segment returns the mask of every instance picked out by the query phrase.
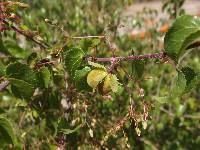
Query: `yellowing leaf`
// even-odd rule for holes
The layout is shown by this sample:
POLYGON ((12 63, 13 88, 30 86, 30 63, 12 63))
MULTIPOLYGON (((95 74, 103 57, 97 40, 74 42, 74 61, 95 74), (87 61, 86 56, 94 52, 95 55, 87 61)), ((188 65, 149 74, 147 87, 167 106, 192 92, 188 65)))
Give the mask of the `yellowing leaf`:
POLYGON ((105 78, 103 82, 102 83, 98 85, 98 89, 101 95, 102 94, 104 95, 110 92, 112 90, 113 92, 117 92, 119 83, 117 80, 118 80, 116 76, 112 74, 108 74, 105 78))
POLYGON ((110 74, 110 85, 113 92, 117 92, 119 83, 117 78, 116 75, 110 74))
POLYGON ((103 93, 105 93, 105 94, 109 92, 111 89, 110 81, 110 77, 111 76, 107 75, 104 81, 103 86, 103 93))
POLYGON ((135 130, 138 136, 142 135, 141 134, 141 130, 137 127, 136 126, 135 130))
POLYGON ((147 128, 147 121, 142 121, 142 125, 144 130, 148 129, 147 128))
POLYGON ((88 75, 87 78, 87 82, 90 87, 95 88, 96 88, 99 83, 102 82, 103 79, 107 76, 107 72, 101 69, 96 69, 92 70, 88 75))

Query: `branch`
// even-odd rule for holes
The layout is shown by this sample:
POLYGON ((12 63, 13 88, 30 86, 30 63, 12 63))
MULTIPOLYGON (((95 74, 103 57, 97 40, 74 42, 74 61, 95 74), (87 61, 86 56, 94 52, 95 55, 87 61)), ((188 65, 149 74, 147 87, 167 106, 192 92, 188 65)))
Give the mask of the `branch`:
POLYGON ((78 39, 84 39, 95 38, 104 39, 106 37, 102 35, 103 36, 83 36, 73 37, 67 36, 67 38, 78 39))
POLYGON ((5 25, 9 26, 12 30, 26 37, 34 42, 44 48, 49 48, 49 45, 45 43, 40 43, 40 42, 36 40, 32 37, 28 35, 22 30, 18 28, 13 25, 10 25, 9 22, 8 22, 5 20, 1 18, 0 17, 0 21, 2 21, 5 25))
POLYGON ((155 53, 151 54, 139 55, 135 56, 137 55, 133 55, 122 57, 116 57, 112 58, 114 57, 106 58, 98 58, 86 57, 85 60, 91 61, 93 60, 97 62, 113 62, 113 60, 114 58, 116 62, 121 61, 133 61, 147 59, 162 59, 166 57, 166 53, 162 52, 160 53, 155 53))
POLYGON ((108 67, 108 72, 110 72, 110 74, 115 67, 118 61, 115 57, 112 57, 111 60, 111 64, 109 68, 108 67))

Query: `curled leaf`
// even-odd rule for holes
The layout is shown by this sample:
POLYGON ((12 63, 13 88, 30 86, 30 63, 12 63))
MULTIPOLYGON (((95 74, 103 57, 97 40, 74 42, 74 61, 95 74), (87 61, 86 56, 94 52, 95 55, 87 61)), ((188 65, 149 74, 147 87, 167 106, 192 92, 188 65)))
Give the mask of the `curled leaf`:
POLYGON ((103 95, 104 95, 108 94, 111 90, 110 82, 110 78, 109 75, 107 75, 104 80, 103 82, 98 85, 98 92, 103 95))
POLYGON ((91 71, 90 71, 87 77, 87 81, 88 85, 94 89, 96 88, 98 84, 102 82, 105 77, 107 76, 107 72, 105 70, 99 69, 95 69, 91 71))
POLYGON ((117 77, 113 74, 108 74, 105 78, 103 82, 102 83, 98 85, 98 89, 101 95, 102 94, 104 95, 107 94, 112 90, 115 94, 116 93, 118 89, 118 85, 120 84, 118 81, 117 77))

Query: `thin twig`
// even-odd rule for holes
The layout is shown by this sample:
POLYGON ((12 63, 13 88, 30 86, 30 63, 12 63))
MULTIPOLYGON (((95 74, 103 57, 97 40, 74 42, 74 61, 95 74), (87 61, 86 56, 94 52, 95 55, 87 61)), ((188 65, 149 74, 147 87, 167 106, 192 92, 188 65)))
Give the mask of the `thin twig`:
POLYGON ((159 96, 160 92, 161 83, 162 83, 164 77, 164 73, 163 72, 159 80, 156 92, 156 95, 159 96))
POLYGON ((44 48, 45 48, 45 49, 50 47, 48 44, 44 43, 40 43, 40 42, 36 40, 32 37, 28 35, 24 32, 22 32, 24 31, 18 28, 13 25, 10 25, 9 22, 8 22, 4 19, 0 18, 0 19, 4 24, 8 26, 14 31, 20 34, 21 34, 34 42, 44 48))
POLYGON ((175 117, 175 114, 168 110, 162 107, 159 109, 163 112, 167 113, 169 116, 174 117, 175 117))
POLYGON ((186 115, 183 115, 184 118, 191 119, 200 119, 200 114, 196 115, 184 114, 186 115))
POLYGON ((22 125, 26 114, 25 111, 20 114, 19 123, 18 124, 19 128, 22 128, 22 125))
POLYGON ((83 39, 96 38, 102 39, 106 37, 102 35, 103 36, 82 36, 72 37, 68 36, 68 38, 77 39, 83 39))
POLYGON ((111 73, 115 67, 118 61, 117 58, 116 60, 114 56, 111 61, 111 64, 108 69, 108 72, 111 73))

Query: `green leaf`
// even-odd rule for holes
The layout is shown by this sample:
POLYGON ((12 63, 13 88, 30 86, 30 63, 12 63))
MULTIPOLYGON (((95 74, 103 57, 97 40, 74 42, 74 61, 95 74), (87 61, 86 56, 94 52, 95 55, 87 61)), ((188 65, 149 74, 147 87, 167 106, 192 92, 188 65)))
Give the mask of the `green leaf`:
POLYGON ((198 73, 194 73, 196 72, 192 69, 188 67, 185 67, 180 70, 178 70, 178 74, 175 81, 175 86, 172 88, 171 93, 171 98, 174 97, 182 96, 183 94, 187 93, 193 88, 199 84, 200 80, 200 74, 198 73))
POLYGON ((200 36, 200 18, 196 16, 187 15, 183 15, 183 16, 178 17, 169 30, 166 35, 164 41, 164 45, 166 53, 177 63, 179 58, 191 44, 195 43, 196 41, 200 36))
POLYGON ((1 61, 0 62, 0 77, 5 75, 5 67, 1 61))
POLYGON ((57 150, 57 146, 55 145, 49 144, 48 147, 49 145, 49 150, 57 150))
POLYGON ((60 88, 64 88, 65 86, 64 74, 54 74, 53 79, 54 77, 54 84, 58 86, 60 88))
POLYGON ((198 74, 192 69, 188 67, 185 67, 180 70, 182 71, 184 75, 186 80, 186 84, 185 93, 187 93, 196 86, 197 86, 198 83, 199 85, 200 79, 200 74, 198 74))
POLYGON ((188 37, 186 39, 184 43, 183 44, 181 49, 183 50, 190 49, 190 45, 191 47, 193 43, 194 44, 196 42, 200 41, 200 31, 197 32, 192 34, 188 37))
POLYGON ((89 48, 90 48, 92 44, 92 40, 90 39, 82 39, 81 41, 80 39, 80 44, 81 50, 82 48, 84 52, 87 52, 89 48))
POLYGON ((168 97, 166 96, 161 97, 157 96, 155 96, 152 98, 156 100, 156 102, 158 102, 160 104, 167 104, 168 100, 168 97))
POLYGON ((86 90, 91 91, 91 87, 88 86, 87 81, 87 76, 90 71, 91 71, 90 67, 87 67, 86 65, 86 67, 80 70, 76 70, 74 79, 75 85, 78 91, 79 89, 79 91, 86 90))
POLYGON ((48 68, 47 67, 43 67, 39 69, 37 73, 38 79, 38 83, 41 88, 48 88, 49 85, 51 80, 51 74, 48 68))
POLYGON ((106 72, 106 69, 103 65, 89 61, 88 60, 88 64, 93 67, 95 68, 99 68, 105 70, 106 72))
POLYGON ((86 52, 90 49, 95 47, 100 44, 101 40, 100 42, 100 39, 83 39, 80 41, 80 45, 81 49, 83 49, 84 52, 86 52))
POLYGON ((5 47, 11 56, 18 58, 23 58, 27 57, 30 52, 30 51, 24 49, 19 46, 16 42, 12 41, 5 41, 4 44, 5 47))
POLYGON ((34 87, 28 83, 22 80, 11 78, 9 78, 9 80, 11 84, 11 89, 13 94, 18 98, 29 100, 33 94, 34 92, 34 87))
POLYGON ((186 79, 182 71, 177 70, 177 76, 175 80, 175 83, 172 89, 170 94, 171 98, 175 98, 183 95, 186 87, 186 79))
POLYGON ((76 71, 79 67, 81 63, 85 53, 79 48, 73 48, 69 49, 65 49, 62 54, 63 60, 65 67, 65 68, 72 76, 75 72, 75 69, 76 71))
POLYGON ((1 139, 5 142, 9 144, 11 144, 16 145, 17 143, 17 139, 14 133, 13 128, 9 120, 2 116, 0 116, 0 139, 1 139))
POLYGON ((137 61, 133 61, 132 64, 132 71, 134 75, 137 79, 141 79, 143 75, 145 62, 144 60, 135 60, 137 61))
POLYGON ((6 48, 3 43, 1 35, 0 36, 0 52, 4 54, 9 55, 10 53, 6 48))
POLYGON ((92 47, 98 46, 100 44, 101 40, 98 38, 94 39, 92 41, 92 47))
POLYGON ((91 71, 90 71, 87 77, 87 81, 88 85, 94 89, 96 88, 98 84, 102 82, 105 77, 107 76, 107 72, 105 70, 99 69, 95 69, 91 71))
POLYGON ((16 63, 9 64, 6 69, 6 74, 9 78, 13 78, 25 81, 26 82, 34 87, 36 87, 37 83, 37 80, 35 72, 30 68, 27 65, 19 63, 20 62, 16 62, 16 63))
POLYGON ((37 53, 34 52, 30 54, 27 59, 27 64, 32 65, 30 64, 35 64, 37 59, 38 58, 37 53))
POLYGON ((71 134, 79 130, 84 124, 80 124, 74 129, 61 129, 60 133, 61 131, 62 133, 67 135, 70 134, 71 134))

